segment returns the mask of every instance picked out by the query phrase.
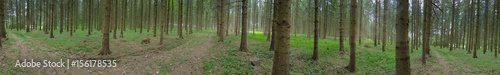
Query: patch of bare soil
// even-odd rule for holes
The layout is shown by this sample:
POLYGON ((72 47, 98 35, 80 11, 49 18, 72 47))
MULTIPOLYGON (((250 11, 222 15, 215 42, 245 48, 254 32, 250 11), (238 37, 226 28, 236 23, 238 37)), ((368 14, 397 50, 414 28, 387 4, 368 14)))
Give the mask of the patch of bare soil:
MULTIPOLYGON (((118 47, 122 46, 126 48, 133 47, 133 50, 130 50, 130 52, 122 52, 114 55, 110 55, 109 58, 117 59, 118 60, 117 64, 119 65, 115 68, 93 68, 87 69, 89 74, 107 74, 142 74, 153 75, 158 74, 162 69, 169 68, 167 66, 179 66, 170 62, 181 62, 178 60, 172 60, 181 58, 184 59, 189 59, 185 61, 192 62, 196 62, 192 64, 183 65, 184 63, 179 64, 184 67, 194 66, 201 68, 201 65, 197 66, 197 64, 202 64, 202 59, 201 61, 202 56, 206 53, 203 49, 207 49, 212 46, 208 42, 203 45, 191 45, 200 41, 194 41, 190 38, 188 42, 177 44, 174 49, 168 50, 163 46, 165 45, 160 45, 156 42, 158 38, 153 38, 151 44, 144 45, 140 45, 136 43, 131 43, 129 42, 122 45, 117 45, 118 47), (146 47, 150 45, 152 47, 146 47), (134 50, 139 49, 141 50, 134 50)), ((201 72, 198 74, 201 74, 202 70, 190 70, 190 68, 186 68, 188 69, 181 69, 188 72, 201 72)), ((193 34, 198 38, 206 37, 209 35, 201 35, 193 34)), ((168 40, 172 40, 172 38, 167 38, 164 42, 168 43, 171 41, 165 41, 168 40)), ((189 73, 183 74, 173 74, 176 75, 189 75, 189 73)), ((202 41, 210 41, 208 37, 202 41)), ((176 38, 173 40, 181 40, 176 38)), ((96 57, 91 57, 94 58, 96 57)), ((174 71, 175 73, 175 68, 174 71)))
MULTIPOLYGON (((30 60, 32 59, 37 62, 41 62, 44 60, 55 61, 59 61, 58 57, 59 53, 57 52, 52 52, 50 48, 45 47, 45 45, 34 42, 26 43, 23 41, 31 41, 33 40, 19 38, 19 37, 11 33, 12 39, 15 42, 9 46, 4 51, 3 49, 3 54, 5 54, 2 59, 1 62, 2 67, 7 67, 9 66, 14 67, 17 60, 22 61, 25 59, 28 61, 32 61, 30 60)), ((15 70, 21 74, 58 74, 66 72, 62 70, 66 69, 64 68, 20 68, 19 70, 15 70)))
POLYGON ((452 68, 454 67, 449 66, 446 60, 444 60, 446 59, 442 57, 438 52, 434 51, 435 55, 438 60, 438 63, 440 67, 444 74, 445 75, 458 75, 456 74, 457 72, 452 68))
MULTIPOLYGON (((429 62, 431 61, 427 60, 426 64, 422 64, 421 62, 422 58, 420 57, 416 57, 418 58, 414 58, 412 61, 412 62, 416 62, 415 64, 417 65, 411 65, 412 73, 412 75, 438 75, 435 71, 434 69, 436 65, 437 67, 438 65, 438 64, 434 62, 429 62)), ((432 58, 428 58, 426 59, 430 59, 432 58)))
POLYGON ((51 60, 68 59, 72 60, 76 59, 80 59, 84 60, 89 59, 111 59, 116 60, 117 67, 107 68, 90 67, 84 68, 73 67, 67 68, 0 68, 0 71, 5 71, 16 74, 25 74, 30 75, 37 74, 64 75, 62 74, 93 75, 117 75, 130 74, 135 75, 146 74, 150 75, 159 73, 161 69, 169 68, 171 67, 164 67, 169 65, 174 67, 172 74, 177 75, 187 75, 194 74, 198 75, 203 73, 202 67, 203 61, 203 57, 208 54, 208 49, 212 46, 210 42, 212 38, 206 38, 211 35, 199 34, 193 34, 195 38, 204 38, 200 41, 193 41, 193 39, 188 39, 188 42, 184 41, 173 43, 168 42, 181 39, 170 37, 166 37, 164 41, 166 43, 175 45, 168 45, 176 48, 167 51, 167 45, 158 45, 159 37, 153 37, 150 44, 139 44, 140 42, 124 40, 125 39, 115 39, 113 43, 111 43, 112 55, 100 56, 102 55, 96 55, 98 51, 91 50, 93 53, 83 54, 86 52, 79 52, 64 50, 58 50, 43 43, 28 36, 25 38, 19 38, 12 34, 14 43, 8 46, 4 46, 0 51, 2 56, 0 56, 0 65, 3 67, 9 67, 15 65, 15 60, 28 59, 36 59, 33 61, 42 61, 42 59, 51 60), (173 59, 186 59, 185 62, 173 59), (22 40, 29 41, 29 43, 26 43, 22 40), (170 63, 171 61, 176 63, 170 63), (187 73, 192 72, 194 73, 187 73))
POLYGON ((449 58, 455 63, 449 63, 451 64, 455 65, 453 66, 457 68, 454 69, 458 71, 455 72, 460 73, 456 75, 494 75, 496 74, 492 74, 488 72, 480 72, 482 71, 477 68, 473 67, 466 62, 462 60, 457 59, 455 56, 449 56, 449 58))
MULTIPOLYGON (((183 60, 180 60, 181 63, 179 65, 175 65, 173 68, 171 73, 169 74, 176 75, 199 75, 203 74, 203 70, 202 68, 204 56, 205 58, 208 54, 209 52, 208 48, 209 49, 213 46, 211 42, 213 40, 210 38, 202 38, 199 43, 202 43, 202 45, 194 46, 191 45, 190 47, 186 49, 186 47, 180 46, 176 48, 173 49, 172 52, 178 54, 175 56, 186 60, 185 61, 184 63, 183 60)), ((195 43, 193 42, 187 42, 190 43, 195 43)), ((185 45, 189 45, 191 44, 187 44, 185 45)), ((179 60, 176 61, 179 62, 179 60)))

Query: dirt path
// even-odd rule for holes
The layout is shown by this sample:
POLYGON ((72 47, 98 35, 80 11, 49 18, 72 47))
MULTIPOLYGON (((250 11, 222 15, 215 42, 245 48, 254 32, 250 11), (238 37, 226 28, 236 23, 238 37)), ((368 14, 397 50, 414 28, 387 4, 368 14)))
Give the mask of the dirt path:
MULTIPOLYGON (((30 75, 35 74, 47 74, 51 75, 56 74, 74 74, 107 75, 120 74, 151 75, 155 75, 161 73, 170 73, 173 75, 199 75, 204 73, 202 68, 204 57, 210 52, 208 52, 212 45, 212 39, 210 34, 192 34, 191 39, 186 39, 175 45, 173 49, 166 49, 167 46, 163 46, 155 44, 148 44, 153 47, 144 47, 140 45, 133 46, 135 50, 140 52, 132 52, 132 54, 126 54, 123 56, 113 58, 117 60, 117 67, 113 68, 102 68, 90 67, 86 68, 70 67, 69 69, 65 68, 22 68, 15 70, 18 68, 0 68, 0 71, 8 71, 13 73, 26 74, 30 75), (169 69, 166 72, 165 69, 169 69)), ((69 58, 76 58, 83 56, 80 54, 75 54, 70 51, 59 50, 29 36, 21 37, 12 33, 8 33, 13 37, 11 39, 12 43, 8 46, 4 46, 4 50, 0 50, 2 56, 0 56, 0 65, 3 65, 3 67, 14 65, 16 60, 32 59, 39 62, 45 60, 57 60, 61 59, 65 60, 69 58)), ((119 44, 118 46, 129 46, 131 45, 125 44, 119 44)), ((168 43, 171 41, 164 41, 168 43)), ((93 56, 99 56, 97 55, 90 55, 93 56)))
MULTIPOLYGON (((33 40, 28 39, 20 38, 16 35, 12 33, 8 33, 12 36, 12 40, 16 42, 12 43, 6 50, 8 51, 3 51, 5 55, 6 59, 4 61, 2 58, 3 63, 4 63, 11 66, 15 65, 15 61, 19 60, 20 61, 24 61, 25 58, 27 61, 31 61, 32 58, 34 62, 35 61, 40 62, 45 60, 52 61, 57 61, 57 59, 59 54, 58 52, 54 52, 48 51, 52 49, 50 49, 44 46, 44 45, 37 42, 32 42, 33 40), (25 41, 32 41, 29 43, 25 43, 25 41)), ((20 68, 20 70, 17 70, 24 74, 52 74, 63 73, 64 68, 20 68), (52 71, 53 72, 48 72, 48 71, 52 71)))
MULTIPOLYGON (((174 48, 172 52, 178 54, 175 56, 186 60, 180 60, 180 63, 179 65, 174 66, 172 70, 174 70, 169 74, 176 75, 202 75, 203 73, 203 68, 202 70, 203 63, 203 59, 205 59, 204 57, 208 55, 209 51, 208 49, 209 49, 213 46, 211 42, 212 42, 212 40, 209 36, 209 38, 204 38, 200 40, 201 45, 195 46, 187 46, 191 48, 186 49, 186 48, 181 46, 174 48)), ((177 61, 178 63, 179 61, 179 60, 177 61)))
POLYGON ((438 52, 433 50, 434 51, 433 54, 434 52, 437 59, 438 59, 438 63, 444 74, 445 75, 458 75, 456 74, 457 72, 451 67, 450 67, 445 59, 445 58, 442 57, 438 52))
MULTIPOLYGON (((11 56, 18 56, 13 58, 17 58, 20 59, 18 58, 27 59, 33 59, 31 58, 33 57, 28 55, 33 55, 33 52, 30 51, 33 51, 29 48, 25 46, 24 41, 23 41, 20 39, 14 34, 10 33, 12 37, 12 39, 16 42, 12 45, 11 45, 9 49, 6 50, 13 50, 14 48, 18 48, 16 49, 22 54, 18 55, 8 55, 11 56)), ((9 54, 16 54, 14 53, 6 53, 9 54)))

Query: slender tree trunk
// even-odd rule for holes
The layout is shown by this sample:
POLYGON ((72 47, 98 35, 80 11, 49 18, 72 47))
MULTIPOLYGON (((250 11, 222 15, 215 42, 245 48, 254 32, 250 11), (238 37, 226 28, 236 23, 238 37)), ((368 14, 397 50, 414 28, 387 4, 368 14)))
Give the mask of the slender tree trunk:
MULTIPOLYGON (((378 46, 378 41, 379 43, 378 38, 378 34, 379 20, 379 14, 380 10, 379 12, 380 6, 380 1, 378 0, 376 0, 376 4, 375 11, 376 12, 375 15, 375 19, 374 34, 374 46, 378 46)), ((340 9, 342 9, 341 7, 340 9)))
POLYGON ((112 9, 114 13, 113 16, 113 22, 114 20, 113 24, 114 22, 113 27, 114 25, 113 30, 113 39, 117 39, 116 32, 117 34, 118 24, 118 3, 120 3, 116 0, 114 1, 116 2, 112 4, 114 4, 113 8, 114 6, 114 9, 112 9))
POLYGON ((127 19, 127 14, 128 16, 127 11, 128 13, 127 9, 128 1, 126 0, 124 1, 122 1, 124 5, 124 6, 123 10, 122 10, 124 14, 123 13, 122 23, 123 21, 122 26, 120 33, 120 37, 122 38, 125 36, 123 34, 126 29, 126 27, 127 21, 126 23, 127 19))
POLYGON ((401 0, 398 2, 396 18, 397 19, 396 24, 396 66, 396 75, 411 75, 410 59, 409 50, 408 30, 408 25, 409 20, 408 16, 409 12, 408 13, 409 4, 408 0, 401 0))
POLYGON ((424 31, 423 38, 423 47, 422 52, 423 50, 422 55, 422 63, 425 64, 426 62, 426 56, 430 55, 431 54, 427 54, 427 51, 431 50, 428 48, 430 48, 429 46, 431 45, 429 45, 431 29, 431 22, 432 12, 433 12, 431 7, 432 5, 430 0, 425 0, 424 3, 424 24, 423 33, 424 31))
POLYGON ((289 0, 274 0, 275 7, 274 9, 275 11, 274 16, 275 14, 275 19, 274 24, 276 24, 276 34, 279 34, 277 35, 276 36, 276 45, 273 62, 272 74, 275 75, 289 75, 290 68, 289 61, 290 61, 289 56, 290 35, 290 29, 289 31, 290 25, 290 19, 291 1, 289 0))
POLYGON ((488 40, 489 30, 488 26, 489 28, 489 22, 488 24, 489 20, 488 22, 489 18, 488 19, 489 15, 488 17, 489 13, 489 5, 490 1, 488 0, 484 0, 486 1, 485 4, 485 13, 484 11, 485 15, 483 21, 484 21, 483 24, 484 29, 483 42, 483 54, 485 54, 488 48, 488 40))
MULTIPOLYGON (((31 17, 31 15, 30 11, 31 13, 30 9, 32 9, 32 5, 30 8, 31 1, 27 1, 27 6, 26 11, 27 9, 27 15, 26 13, 27 17, 26 21, 27 19, 26 23, 27 21, 26 28, 26 32, 30 32, 30 28, 31 22, 32 21, 30 15, 31 17)), ((24 3, 23 2, 23 4, 24 4, 24 3)), ((62 29, 62 28, 61 27, 61 29, 62 29)))
POLYGON ((220 37, 219 38, 218 42, 224 42, 224 30, 225 32, 224 28, 225 22, 223 21, 225 21, 224 17, 225 19, 224 8, 225 8, 224 5, 225 0, 218 0, 217 5, 217 18, 218 16, 217 21, 218 21, 217 25, 218 29, 217 27, 218 33, 216 34, 220 37))
POLYGON ((182 13, 183 15, 182 11, 182 7, 183 5, 182 1, 184 0, 179 0, 179 4, 178 15, 178 34, 180 39, 183 39, 182 32, 182 13))
POLYGON ((318 13, 319 9, 318 4, 319 6, 319 0, 314 0, 314 43, 313 54, 312 59, 316 61, 318 60, 318 36, 319 38, 318 29, 318 22, 319 24, 318 17, 318 13))
POLYGON ((161 14, 163 17, 164 18, 159 20, 161 20, 160 29, 160 40, 159 44, 162 45, 163 45, 164 31, 165 28, 164 27, 166 24, 165 19, 168 17, 165 17, 166 13, 165 15, 166 11, 166 3, 165 5, 166 1, 165 3, 166 0, 156 0, 159 1, 161 4, 161 8, 160 6, 161 10, 159 10, 163 12, 161 14))
MULTIPOLYGON (((155 38, 157 34, 157 28, 158 14, 158 7, 157 9, 158 5, 158 0, 154 0, 154 4, 153 9, 154 7, 153 11, 154 10, 153 14, 154 13, 153 17, 154 15, 153 19, 154 17, 153 21, 154 19, 153 24, 154 22, 153 31, 154 34, 153 35, 155 38)), ((161 33, 161 30, 160 31, 161 33)))
POLYGON ((345 0, 340 0, 340 14, 339 19, 340 17, 339 24, 339 36, 340 34, 339 40, 340 48, 339 46, 339 51, 344 52, 344 35, 343 37, 344 31, 343 33, 344 29, 343 31, 344 21, 345 14, 344 16, 345 9, 344 11, 345 8, 344 6, 345 4, 345 0))
POLYGON ((480 8, 481 6, 481 4, 479 0, 476 0, 475 5, 477 8, 476 7, 476 12, 477 12, 479 13, 474 15, 476 15, 475 20, 474 20, 476 24, 474 26, 475 31, 473 32, 475 33, 474 37, 475 35, 474 40, 474 47, 473 58, 478 58, 477 55, 477 50, 478 50, 480 45, 479 44, 479 40, 480 42, 479 38, 480 34, 479 36, 480 32, 479 33, 480 26, 479 28, 480 24, 480 17, 479 19, 480 15, 479 12, 481 12, 480 8))
POLYGON ((103 46, 100 53, 98 54, 101 55, 107 55, 111 54, 111 52, 109 46, 109 32, 111 19, 110 16, 111 11, 110 13, 112 2, 114 0, 106 0, 105 13, 104 11, 105 21, 104 28, 102 32, 103 32, 103 39, 102 46, 103 46))
POLYGON ((383 35, 382 36, 382 51, 385 52, 385 48, 387 40, 386 41, 387 37, 386 38, 387 34, 386 33, 387 29, 387 19, 388 15, 387 17, 388 13, 388 7, 389 3, 388 5, 388 0, 384 0, 384 14, 383 19, 383 23, 382 27, 383 25, 382 29, 383 27, 382 31, 383 35))
POLYGON ((87 27, 88 29, 88 35, 86 36, 90 36, 91 35, 92 25, 93 22, 92 21, 93 16, 90 14, 94 14, 92 13, 93 11, 92 7, 93 5, 92 6, 93 0, 87 0, 89 1, 88 4, 88 10, 89 8, 87 15, 88 15, 88 21, 87 19, 88 23, 87 21, 88 25, 87 27))
POLYGON ((358 36, 358 44, 360 44, 361 46, 362 42, 362 36, 361 35, 363 34, 361 34, 363 31, 362 27, 363 29, 362 25, 363 27, 363 23, 364 19, 363 21, 364 13, 364 9, 363 8, 364 6, 363 1, 365 0, 359 0, 359 5, 360 3, 359 9, 360 7, 359 11, 360 9, 359 14, 360 12, 359 17, 359 19, 358 17, 359 21, 358 36))
POLYGON ((451 52, 453 50, 455 45, 456 45, 456 40, 457 42, 455 35, 456 37, 455 30, 457 28, 455 24, 455 17, 456 11, 455 13, 456 10, 455 5, 456 1, 454 0, 452 0, 452 11, 451 18, 452 16, 451 21, 452 21, 451 24, 452 22, 451 26, 452 24, 451 31, 451 35, 449 48, 451 52))
POLYGON ((51 18, 50 31, 50 38, 54 38, 53 32, 55 27, 54 27, 56 23, 55 22, 54 18, 56 17, 54 12, 55 12, 54 8, 55 10, 55 5, 53 4, 55 4, 54 0, 51 0, 50 4, 51 12, 52 13, 50 13, 52 17, 51 16, 52 20, 51 18))
MULTIPOLYGON (((0 0, 0 48, 3 41, 2 42, 2 38, 7 38, 6 35, 5 20, 5 10, 4 12, 5 8, 5 4, 6 2, 5 1, 7 0, 0 0)), ((11 3, 10 5, 12 5, 11 3)))
POLYGON ((357 0, 351 0, 350 3, 351 1, 351 5, 350 9, 351 8, 350 12, 351 16, 350 19, 351 19, 350 23, 351 21, 350 29, 351 35, 349 39, 350 49, 350 61, 348 66, 348 70, 353 73, 354 71, 355 73, 356 67, 356 48, 357 44, 356 46, 357 29, 358 28, 357 25, 358 25, 357 22, 358 22, 357 19, 358 18, 356 12, 357 14, 357 8, 358 10, 357 5, 357 0))
POLYGON ((188 25, 186 26, 189 26, 189 30, 188 34, 192 34, 193 23, 192 22, 191 6, 192 5, 191 2, 192 1, 194 0, 188 0, 187 3, 188 3, 187 6, 187 14, 186 12, 187 16, 187 23, 188 25))
POLYGON ((247 44, 247 6, 248 0, 243 0, 242 3, 242 10, 241 17, 242 15, 241 24, 242 26, 240 46, 239 50, 243 52, 247 52, 248 51, 247 44))

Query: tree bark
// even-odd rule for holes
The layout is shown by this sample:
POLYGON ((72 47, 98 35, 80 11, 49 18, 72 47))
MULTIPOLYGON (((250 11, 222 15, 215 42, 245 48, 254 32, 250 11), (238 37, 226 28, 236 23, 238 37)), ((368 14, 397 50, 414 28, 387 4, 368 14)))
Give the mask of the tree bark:
POLYGON ((182 10, 183 3, 181 2, 184 0, 179 0, 179 4, 178 15, 178 25, 177 23, 178 27, 178 34, 180 39, 183 39, 182 32, 182 13, 183 15, 182 10))
POLYGON ((339 24, 339 36, 340 34, 339 39, 339 45, 340 43, 339 51, 344 52, 344 35, 343 37, 344 31, 343 33, 344 29, 343 31, 344 21, 345 14, 344 16, 345 9, 344 11, 345 8, 344 6, 345 4, 345 0, 340 0, 340 9, 339 7, 340 11, 340 14, 339 19, 340 17, 339 24))
POLYGON ((408 8, 409 10, 409 4, 408 0, 401 0, 398 2, 396 18, 397 19, 396 24, 396 66, 396 75, 411 75, 410 59, 409 50, 408 30, 409 26, 408 25, 409 20, 408 16, 409 14, 408 8))
POLYGON ((1 45, 3 41, 1 39, 4 38, 8 38, 6 36, 5 21, 5 10, 4 12, 5 6, 5 1, 7 0, 0 0, 0 46, 1 45))
MULTIPOLYGON (((374 34, 374 40, 373 38, 374 42, 374 46, 378 46, 378 41, 379 43, 378 38, 379 40, 378 35, 379 20, 379 14, 380 10, 379 12, 380 6, 380 1, 378 0, 376 0, 375 15, 375 19, 374 34)), ((342 8, 343 7, 339 8, 342 9, 342 8)))
POLYGON ((240 46, 239 50, 243 52, 247 52, 248 51, 247 44, 247 4, 248 0, 242 0, 242 10, 241 17, 242 15, 241 24, 242 26, 240 46))
POLYGON ((289 75, 290 68, 289 61, 289 55, 290 35, 290 29, 289 31, 290 25, 290 15, 291 1, 289 0, 274 0, 275 7, 274 9, 275 11, 274 15, 276 20, 274 22, 276 25, 276 34, 278 34, 275 39, 277 44, 276 44, 273 62, 272 74, 275 75, 289 75))
POLYGON ((100 55, 107 55, 111 54, 111 52, 109 46, 109 32, 111 19, 110 16, 111 11, 110 13, 112 2, 114 0, 106 0, 106 4, 105 9, 106 9, 104 13, 105 18, 105 22, 103 32, 102 30, 103 34, 103 39, 102 46, 103 46, 99 54, 100 55))
POLYGON ((88 23, 87 29, 88 27, 88 35, 86 36, 90 36, 91 35, 92 25, 93 21, 92 20, 93 16, 90 14, 94 14, 91 12, 93 11, 92 6, 93 0, 87 0, 88 2, 88 8, 89 10, 87 14, 88 15, 87 19, 88 18, 87 22, 88 20, 87 24, 88 23))
POLYGON ((451 18, 452 16, 451 21, 452 21, 451 24, 452 22, 451 26, 452 24, 451 31, 451 35, 449 49, 451 52, 453 50, 455 45, 456 45, 456 41, 459 41, 457 40, 456 40, 455 35, 456 37, 455 29, 457 28, 455 24, 455 17, 456 11, 455 13, 456 10, 455 5, 456 1, 454 0, 452 0, 452 11, 451 18))
POLYGON ((52 20, 51 18, 50 31, 50 38, 54 38, 53 32, 55 27, 54 27, 56 23, 54 19, 55 18, 56 18, 54 11, 55 13, 55 5, 53 4, 55 4, 54 0, 50 0, 52 1, 48 4, 50 4, 51 12, 52 13, 50 13, 52 17, 51 16, 52 20))
POLYGON ((388 5, 388 0, 384 0, 384 11, 383 22, 382 29, 383 27, 382 31, 383 35, 382 36, 382 51, 385 52, 386 43, 387 39, 386 41, 387 37, 386 38, 387 34, 386 33, 387 29, 387 19, 388 15, 387 17, 388 13, 388 7, 389 3, 388 5))
POLYGON ((318 8, 319 0, 314 0, 314 43, 313 54, 312 59, 316 61, 318 60, 318 36, 319 38, 318 29, 318 22, 319 24, 318 18, 318 14, 319 6, 318 8))
POLYGON ((158 1, 161 2, 161 8, 160 6, 161 10, 159 10, 163 13, 160 13, 164 15, 162 15, 163 17, 162 18, 164 19, 160 19, 161 21, 161 22, 160 26, 161 24, 160 29, 160 40, 159 44, 162 45, 163 45, 164 32, 165 28, 164 27, 166 24, 165 19, 168 17, 165 16, 166 14, 165 15, 166 11, 166 3, 165 5, 166 1, 165 3, 166 0, 162 0, 158 1))
POLYGON ((485 4, 485 13, 484 11, 485 15, 483 21, 484 21, 483 24, 484 29, 483 42, 483 53, 484 55, 489 47, 488 46, 489 28, 487 27, 490 27, 488 21, 489 23, 488 19, 489 20, 488 16, 489 14, 489 5, 490 1, 488 0, 484 0, 486 1, 485 4))
POLYGON ((350 9, 351 8, 350 12, 351 16, 350 19, 351 19, 350 23, 351 21, 350 29, 351 35, 349 39, 350 49, 350 61, 348 66, 348 70, 352 73, 355 72, 356 68, 356 48, 357 44, 356 46, 357 29, 357 27, 358 29, 357 24, 358 26, 357 21, 358 23, 357 18, 358 18, 356 12, 357 14, 357 8, 358 10, 357 5, 357 0, 351 0, 350 3, 351 1, 351 5, 350 9))
POLYGON ((422 63, 425 64, 426 62, 426 56, 431 54, 427 54, 427 53, 430 49, 429 45, 431 29, 431 21, 432 13, 433 11, 431 7, 432 5, 430 0, 425 0, 424 3, 424 24, 423 33, 424 31, 423 38, 423 42, 422 63))
POLYGON ((225 0, 216 0, 219 1, 215 4, 217 4, 217 32, 218 30, 217 34, 219 37, 218 43, 219 42, 224 42, 224 32, 225 22, 223 21, 225 21, 224 17, 225 19, 224 8, 224 4, 225 0))
POLYGON ((477 55, 477 51, 479 48, 479 40, 480 42, 479 38, 480 34, 479 36, 480 32, 479 31, 480 21, 479 23, 480 19, 479 20, 480 14, 478 13, 482 11, 480 9, 481 5, 481 4, 479 0, 475 0, 477 1, 475 2, 474 3, 477 8, 476 7, 476 12, 479 14, 475 14, 476 16, 474 22, 475 20, 474 30, 475 28, 474 34, 475 32, 474 43, 474 47, 473 58, 478 58, 477 55))

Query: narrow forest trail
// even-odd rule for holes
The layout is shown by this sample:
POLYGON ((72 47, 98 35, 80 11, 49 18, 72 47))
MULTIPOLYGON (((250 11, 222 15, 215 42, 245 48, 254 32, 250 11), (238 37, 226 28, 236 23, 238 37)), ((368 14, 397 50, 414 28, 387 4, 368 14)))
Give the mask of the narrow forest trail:
MULTIPOLYGON (((137 48, 140 49, 144 49, 137 53, 119 57, 116 57, 119 61, 116 68, 85 68, 83 73, 98 74, 134 74, 141 75, 139 74, 154 75, 159 74, 172 73, 172 75, 199 75, 203 73, 202 67, 204 56, 208 54, 208 50, 211 46, 211 36, 213 35, 207 34, 200 34, 191 34, 193 39, 186 39, 185 37, 186 42, 174 47, 173 49, 165 49, 165 47, 157 46, 150 48, 137 48)), ((82 72, 72 71, 79 75, 82 72)), ((168 43, 171 41, 163 41, 168 43)))
POLYGON ((456 74, 457 72, 454 68, 449 65, 445 58, 442 57, 437 51, 433 50, 433 53, 435 53, 435 55, 438 60, 439 67, 442 69, 444 75, 458 75, 456 74))
MULTIPOLYGON (((185 60, 178 60, 176 61, 181 63, 180 64, 173 67, 172 72, 169 74, 176 75, 202 75, 203 73, 203 69, 202 69, 204 57, 208 55, 209 51, 208 49, 210 49, 213 45, 211 36, 207 36, 207 37, 200 40, 196 42, 198 44, 185 44, 184 46, 180 46, 173 49, 172 48, 172 52, 176 53, 178 55, 175 55, 175 56, 185 60)), ((195 43, 193 42, 187 42, 190 43, 195 43)))
MULTIPOLYGON (((139 49, 131 54, 126 54, 122 56, 123 53, 115 53, 115 55, 104 56, 91 54, 87 54, 89 58, 96 57, 109 58, 117 61, 117 67, 104 68, 92 67, 46 68, 24 68, 14 67, 16 60, 24 61, 25 58, 30 62, 32 58, 36 62, 42 62, 43 60, 58 61, 62 58, 65 63, 67 59, 74 60, 90 60, 86 58, 80 58, 72 59, 76 57, 86 57, 81 54, 76 54, 74 52, 56 48, 48 45, 48 44, 30 36, 21 35, 17 35, 13 33, 9 33, 11 37, 9 41, 13 42, 9 45, 5 45, 0 52, 0 66, 7 68, 0 68, 0 70, 15 73, 26 74, 30 75, 35 74, 47 74, 51 75, 56 74, 75 74, 80 75, 84 74, 97 75, 103 74, 107 75, 120 74, 134 74, 138 75, 142 74, 153 75, 170 73, 174 75, 199 75, 204 73, 202 68, 204 57, 209 54, 209 50, 212 46, 212 34, 199 34, 201 33, 192 34, 185 39, 177 39, 178 45, 158 45, 155 38, 154 43, 141 45, 132 42, 120 44, 111 45, 116 47, 125 46, 132 46, 127 48, 139 49), (145 45, 151 46, 146 48, 145 45)), ((167 43, 172 43, 174 40, 163 41, 167 43)), ((115 49, 116 52, 123 51, 120 49, 115 49)), ((177 38, 169 38, 173 40, 177 38)), ((99 58, 92 58, 97 59, 99 58)))
MULTIPOLYGON (((15 42, 9 46, 6 50, 7 51, 3 51, 6 56, 6 60, 1 60, 6 62, 3 62, 9 65, 7 66, 14 66, 17 60, 22 61, 24 61, 25 58, 27 62, 32 60, 37 62, 41 62, 45 60, 52 61, 58 61, 60 60, 55 58, 59 58, 59 53, 55 51, 50 51, 53 49, 51 49, 37 41, 32 40, 34 39, 28 39, 32 37, 29 37, 21 38, 16 35, 12 33, 8 33, 13 37, 11 39, 15 42), (30 43, 25 43, 25 41, 30 41, 30 43)), ((63 73, 65 68, 20 68, 21 73, 32 74, 54 74, 63 73), (46 72, 48 71, 53 71, 51 72, 46 72)))

